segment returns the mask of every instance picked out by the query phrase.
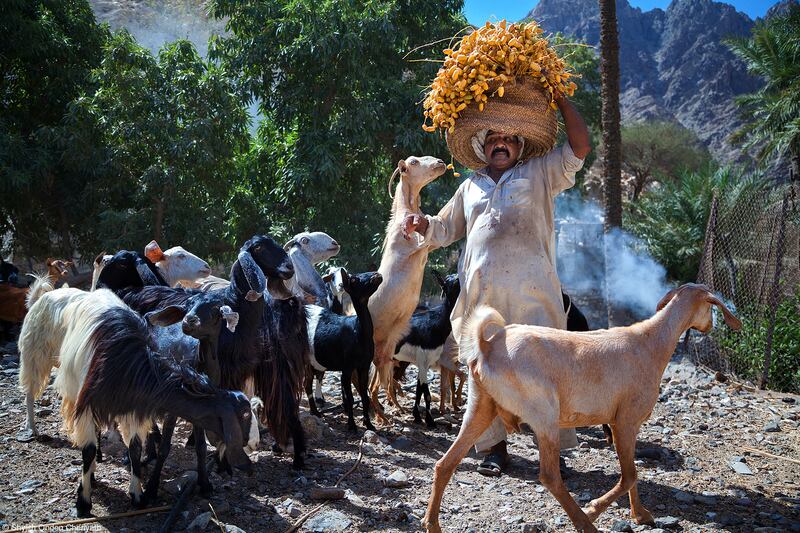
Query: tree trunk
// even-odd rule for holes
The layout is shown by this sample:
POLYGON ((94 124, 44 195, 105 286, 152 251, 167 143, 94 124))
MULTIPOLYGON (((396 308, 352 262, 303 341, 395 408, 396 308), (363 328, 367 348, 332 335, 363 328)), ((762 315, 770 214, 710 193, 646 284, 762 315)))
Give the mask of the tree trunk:
POLYGON ((160 197, 155 197, 155 212, 154 216, 153 239, 158 242, 162 242, 163 225, 164 219, 164 200, 160 197))
POLYGON ((621 156, 621 146, 619 96, 620 87, 619 60, 619 47, 615 0, 599 0, 601 27, 600 38, 601 56, 600 71, 601 75, 602 123, 602 137, 604 149, 602 156, 605 205, 605 229, 622 226, 621 156))

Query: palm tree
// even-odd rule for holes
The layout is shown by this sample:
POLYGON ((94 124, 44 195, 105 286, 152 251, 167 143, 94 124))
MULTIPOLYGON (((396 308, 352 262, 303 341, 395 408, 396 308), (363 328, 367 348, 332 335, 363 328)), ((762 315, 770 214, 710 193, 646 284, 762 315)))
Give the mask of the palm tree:
POLYGON ((784 155, 788 151, 792 161, 792 171, 795 176, 800 176, 800 4, 791 4, 787 12, 756 24, 749 38, 735 38, 725 41, 734 53, 743 60, 749 73, 762 78, 765 83, 757 92, 740 96, 736 99, 746 123, 732 135, 732 141, 743 142, 746 149, 755 148, 758 160, 763 163, 771 157, 784 155))
POLYGON ((615 0, 599 0, 601 28, 600 35, 601 59, 600 63, 602 112, 601 113, 603 152, 603 176, 605 195, 605 218, 606 228, 621 227, 622 223, 621 160, 621 145, 619 95, 620 90, 619 47, 615 0))

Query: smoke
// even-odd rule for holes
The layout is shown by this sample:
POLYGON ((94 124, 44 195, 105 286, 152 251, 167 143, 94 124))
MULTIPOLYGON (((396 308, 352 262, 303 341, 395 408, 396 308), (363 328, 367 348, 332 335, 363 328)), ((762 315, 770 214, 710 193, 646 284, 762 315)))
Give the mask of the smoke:
MULTIPOLYGON (((603 209, 594 201, 582 199, 578 193, 566 193, 556 198, 556 213, 558 272, 565 291, 577 301, 587 305, 601 306, 606 295, 613 308, 634 319, 642 319, 652 315, 658 302, 671 287, 666 283, 666 269, 650 256, 641 240, 622 230, 614 229, 606 235, 603 230, 603 209)), ((604 315, 605 309, 593 309, 595 316, 604 315)))

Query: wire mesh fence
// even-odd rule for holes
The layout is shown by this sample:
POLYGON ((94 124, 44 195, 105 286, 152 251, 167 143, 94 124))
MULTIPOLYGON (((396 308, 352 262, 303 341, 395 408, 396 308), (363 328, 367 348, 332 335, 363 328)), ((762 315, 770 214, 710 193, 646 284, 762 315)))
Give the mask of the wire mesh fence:
POLYGON ((791 180, 778 188, 763 189, 731 200, 721 193, 714 196, 706 232, 703 256, 697 279, 719 293, 743 321, 742 332, 735 333, 725 328, 715 328, 711 335, 705 336, 693 333, 687 338, 688 350, 695 362, 772 389, 798 392, 800 388, 800 220, 796 182, 791 180))

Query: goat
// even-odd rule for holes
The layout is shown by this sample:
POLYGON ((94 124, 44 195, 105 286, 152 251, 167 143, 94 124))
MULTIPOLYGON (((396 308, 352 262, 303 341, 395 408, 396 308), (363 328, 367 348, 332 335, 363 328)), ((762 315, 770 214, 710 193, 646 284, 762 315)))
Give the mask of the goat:
POLYGON ((705 334, 713 328, 711 305, 720 309, 728 326, 734 330, 741 329, 741 323, 706 286, 687 284, 671 291, 659 302, 654 317, 631 326, 586 332, 574 332, 527 325, 507 325, 498 312, 487 306, 478 306, 464 326, 461 345, 470 373, 468 406, 458 436, 442 459, 436 463, 432 490, 424 520, 428 532, 441 532, 438 515, 444 489, 459 462, 496 416, 500 416, 507 428, 514 431, 522 423, 528 424, 536 434, 540 453, 540 479, 562 506, 578 532, 597 532, 593 524, 598 515, 625 492, 629 492, 632 518, 639 524, 653 524, 653 516, 641 504, 636 487, 634 456, 637 434, 642 423, 649 417, 658 398, 661 377, 683 332, 692 327, 705 334), (559 469, 559 428, 594 425, 608 423, 611 427, 621 468, 621 479, 608 493, 592 501, 584 513, 564 486, 559 469))
POLYGON ((34 300, 39 296, 39 292, 47 283, 56 286, 64 280, 69 274, 68 268, 73 264, 71 261, 57 260, 48 257, 46 263, 48 271, 46 275, 28 274, 35 279, 33 286, 23 288, 15 286, 10 283, 0 283, 0 321, 10 322, 15 324, 23 322, 29 306, 29 301, 34 300))
POLYGON ((369 310, 373 320, 375 348, 375 377, 370 384, 372 403, 378 418, 387 421, 378 399, 378 391, 381 386, 386 388, 389 399, 397 406, 391 385, 392 371, 392 359, 397 344, 409 331, 409 322, 418 301, 429 251, 429 246, 416 234, 405 238, 402 233, 402 222, 408 213, 422 214, 420 207, 420 192, 423 187, 446 172, 446 164, 441 160, 430 156, 416 157, 412 156, 400 161, 389 183, 389 190, 394 178, 399 175, 399 182, 396 188, 390 219, 387 226, 379 272, 384 281, 369 302, 369 310))
POLYGON ((19 270, 12 262, 7 262, 0 256, 0 283, 9 283, 15 286, 18 282, 18 278, 19 270))
MULTIPOLYGON (((179 246, 172 247, 163 252, 157 242, 153 240, 145 247, 144 256, 152 264, 168 286, 176 286, 180 283, 186 286, 194 286, 198 280, 210 277, 211 269, 207 262, 179 246)), ((94 259, 94 266, 91 290, 95 289, 101 272, 114 256, 102 252, 94 259)))
POLYGON ((308 303, 330 308, 332 303, 331 298, 325 283, 313 265, 326 261, 340 252, 340 247, 337 242, 324 232, 304 232, 296 235, 283 246, 292 261, 295 271, 295 276, 288 281, 288 288, 293 294, 302 298, 308 303))
MULTIPOLYGON (((439 363, 445 343, 451 332, 450 315, 454 307, 460 291, 460 286, 457 274, 452 274, 443 280, 437 271, 433 271, 436 278, 441 287, 445 301, 436 307, 413 314, 410 321, 411 327, 409 334, 398 343, 394 359, 400 361, 405 361, 417 365, 418 373, 413 414, 415 422, 421 423, 419 408, 420 399, 424 395, 426 405, 425 412, 425 420, 428 427, 436 427, 430 411, 431 396, 428 385, 428 370, 439 363)), ((444 390, 447 385, 443 377, 440 386, 440 396, 444 396, 444 390)))
MULTIPOLYGON (((356 372, 358 380, 358 391, 362 401, 364 425, 369 429, 375 430, 369 418, 369 399, 367 389, 369 369, 374 357, 374 346, 372 321, 368 307, 369 298, 375 293, 382 281, 382 276, 375 271, 352 276, 343 270, 344 287, 352 299, 356 312, 356 316, 342 316, 321 307, 312 305, 307 306, 308 324, 308 336, 312 348, 309 355, 310 364, 315 370, 322 371, 332 370, 341 372, 341 386, 345 410, 348 416, 348 430, 356 431, 353 410, 354 402, 351 384, 352 374, 356 372)), ((320 416, 312 396, 312 377, 310 373, 306 377, 305 387, 311 412, 316 416, 320 416)))
POLYGON ((230 462, 239 468, 250 469, 250 461, 242 448, 250 423, 250 403, 242 393, 217 389, 203 376, 195 372, 189 367, 161 357, 152 349, 149 330, 144 320, 108 290, 99 290, 66 307, 63 312, 68 326, 61 349, 59 370, 54 384, 61 397, 65 428, 72 442, 82 450, 83 474, 77 493, 76 507, 79 517, 89 516, 91 508, 91 479, 95 466, 97 424, 108 425, 118 422, 128 449, 131 471, 129 493, 133 506, 140 507, 147 501, 142 492, 140 464, 141 444, 154 419, 168 413, 179 416, 220 436, 225 443, 225 452, 230 462))
MULTIPOLYGON (((299 422, 299 395, 302 390, 304 366, 309 348, 305 331, 305 317, 300 300, 289 295, 283 282, 293 276, 294 268, 287 254, 269 236, 255 236, 242 246, 237 260, 231 270, 231 281, 226 288, 219 290, 224 303, 240 314, 236 334, 222 328, 218 346, 220 386, 257 395, 264 400, 265 406, 261 414, 262 421, 268 424, 275 439, 282 446, 286 445, 290 436, 294 444, 294 468, 302 468, 305 449, 305 438, 299 422), (267 290, 278 297, 291 296, 286 300, 262 299, 261 295, 267 290)), ((202 292, 197 290, 162 287, 143 287, 142 280, 136 276, 135 257, 123 255, 120 262, 124 267, 112 269, 110 263, 100 276, 100 282, 106 285, 105 275, 108 270, 114 279, 112 284, 126 303, 142 315, 172 305, 181 305, 202 292), (118 280, 122 278, 127 280, 121 288, 118 280)))

